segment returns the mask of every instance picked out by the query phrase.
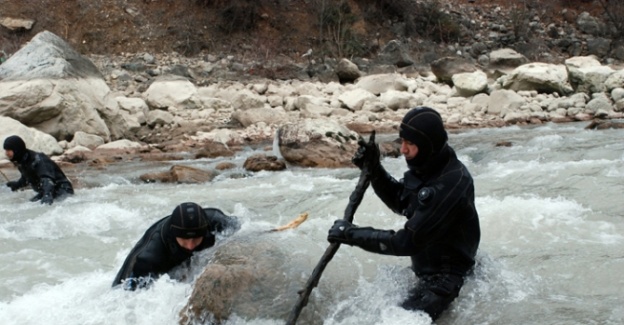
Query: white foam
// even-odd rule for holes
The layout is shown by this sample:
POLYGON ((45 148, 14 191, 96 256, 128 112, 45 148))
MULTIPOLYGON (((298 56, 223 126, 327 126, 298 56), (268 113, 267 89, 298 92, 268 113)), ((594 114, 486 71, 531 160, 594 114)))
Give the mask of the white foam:
POLYGON ((482 231, 482 240, 489 247, 503 246, 508 250, 515 252, 522 252, 533 247, 540 247, 548 246, 556 250, 556 247, 565 248, 582 242, 612 245, 622 243, 623 238, 614 225, 605 221, 591 219, 592 211, 576 202, 560 197, 553 198, 530 196, 507 196, 500 198, 486 196, 477 199, 477 205, 480 216, 482 231))
POLYGON ((15 297, 9 302, 0 302, 0 317, 6 325, 14 324, 18 325, 31 324, 62 324, 69 325, 100 324, 159 324, 168 325, 177 323, 179 311, 185 303, 190 286, 169 280, 166 276, 159 279, 150 290, 140 290, 136 292, 129 292, 121 290, 111 290, 110 286, 113 275, 109 272, 93 272, 89 274, 74 277, 53 285, 46 284, 38 285, 29 292, 19 297, 15 297))

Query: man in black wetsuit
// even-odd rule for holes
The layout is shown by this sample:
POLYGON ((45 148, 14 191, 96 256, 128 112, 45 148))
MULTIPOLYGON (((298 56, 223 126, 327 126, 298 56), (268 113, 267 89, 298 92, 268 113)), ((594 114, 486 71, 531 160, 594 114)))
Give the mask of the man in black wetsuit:
POLYGON ((402 305, 405 309, 425 311, 435 321, 458 295, 466 276, 473 268, 480 239, 480 225, 475 205, 473 180, 467 169, 458 159, 454 151, 447 143, 447 135, 440 115, 433 108, 419 107, 411 110, 405 115, 400 126, 401 152, 405 158, 409 169, 399 181, 389 175, 381 165, 378 145, 360 140, 360 146, 352 161, 361 169, 366 165, 369 171, 373 188, 378 197, 393 211, 408 218, 402 230, 380 230, 369 227, 358 227, 344 220, 337 220, 329 231, 327 240, 357 246, 368 251, 380 254, 411 257, 412 268, 419 280, 402 305))
POLYGON ((52 204, 55 199, 61 199, 69 195, 74 194, 73 187, 71 183, 57 164, 43 153, 34 151, 27 149, 24 140, 18 136, 14 135, 5 139, 4 144, 5 154, 15 166, 19 169, 21 176, 19 180, 15 181, 11 181, 6 184, 12 191, 16 191, 21 188, 29 185, 38 193, 30 200, 34 202, 39 201, 43 204, 52 204))
POLYGON ((195 203, 187 202, 179 205, 173 210, 172 214, 160 220, 151 226, 130 252, 113 282, 113 287, 122 284, 124 289, 131 290, 147 287, 162 274, 167 273, 179 265, 190 262, 190 258, 194 253, 213 246, 215 242, 215 234, 229 230, 234 231, 239 228, 238 220, 234 217, 227 216, 220 210, 213 208, 203 208, 195 203))

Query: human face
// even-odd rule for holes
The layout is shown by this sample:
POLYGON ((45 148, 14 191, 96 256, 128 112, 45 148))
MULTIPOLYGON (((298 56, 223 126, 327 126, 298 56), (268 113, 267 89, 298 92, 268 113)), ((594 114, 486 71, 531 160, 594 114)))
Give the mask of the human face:
POLYGON ((176 242, 177 240, 178 245, 184 248, 189 251, 193 251, 196 247, 200 245, 204 237, 186 238, 176 237, 176 242))
POLYGON ((5 154, 9 160, 12 160, 14 156, 14 154, 13 150, 7 149, 5 150, 5 154))
POLYGON ((405 139, 401 138, 402 142, 401 143, 401 147, 400 151, 404 156, 406 160, 410 160, 416 157, 419 151, 418 146, 409 141, 405 139))

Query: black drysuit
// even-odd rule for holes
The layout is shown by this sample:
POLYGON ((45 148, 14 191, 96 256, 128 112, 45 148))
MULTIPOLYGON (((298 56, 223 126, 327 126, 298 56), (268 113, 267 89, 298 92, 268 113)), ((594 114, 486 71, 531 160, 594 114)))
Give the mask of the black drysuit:
POLYGON ((171 216, 164 217, 149 228, 128 255, 112 284, 114 286, 124 283, 123 287, 126 291, 149 286, 153 280, 170 271, 175 267, 189 260, 193 253, 211 247, 215 244, 215 234, 227 230, 236 230, 239 226, 237 219, 226 215, 219 209, 211 208, 204 208, 209 228, 200 245, 192 251, 187 250, 178 245, 174 236, 171 232, 171 216))
POLYGON ((373 173, 371 183, 375 192, 386 205, 395 212, 403 215, 408 219, 403 229, 396 232, 392 230, 378 230, 371 228, 356 228, 351 231, 353 244, 372 252, 389 255, 411 257, 413 270, 420 279, 419 284, 411 293, 409 298, 402 304, 406 309, 425 310, 434 320, 457 297, 465 275, 470 272, 475 263, 475 257, 480 240, 480 229, 478 216, 474 203, 474 190, 473 179, 465 166, 458 160, 454 151, 447 145, 429 161, 424 168, 408 170, 401 181, 396 180, 379 165, 373 173))
POLYGON ((74 193, 72 185, 58 165, 43 153, 25 149, 19 160, 12 160, 22 175, 18 181, 8 183, 12 190, 16 190, 23 187, 30 185, 37 194, 31 201, 37 201, 42 199, 44 203, 52 203, 52 199, 60 198, 74 193))

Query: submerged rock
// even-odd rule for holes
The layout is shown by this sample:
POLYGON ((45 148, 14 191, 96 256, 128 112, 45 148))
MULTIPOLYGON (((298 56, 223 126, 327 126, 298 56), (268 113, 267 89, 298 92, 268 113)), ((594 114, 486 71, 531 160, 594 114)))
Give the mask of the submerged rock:
MULTIPOLYGON (((292 256, 292 246, 285 243, 278 234, 261 233, 249 236, 234 237, 215 249, 209 258, 209 263, 196 281, 193 291, 186 305, 180 312, 180 324, 220 324, 233 315, 245 319, 269 319, 285 321, 298 300, 298 291, 304 287, 309 268, 292 256)), ((313 303, 306 307, 306 313, 315 314, 318 309, 313 303)), ((302 324, 311 324, 315 322, 305 315, 301 316, 302 324)))

